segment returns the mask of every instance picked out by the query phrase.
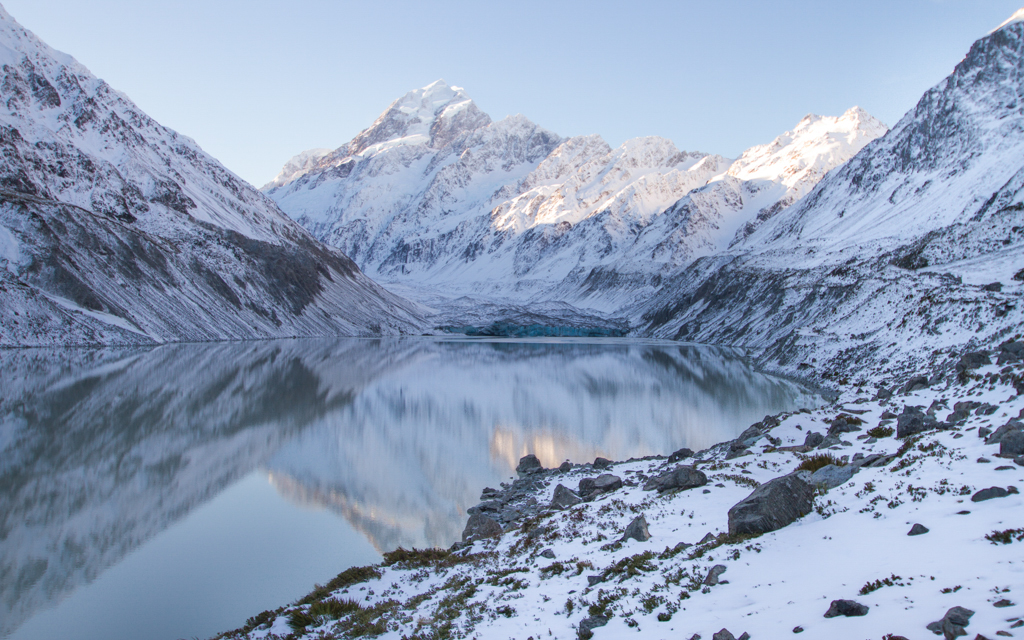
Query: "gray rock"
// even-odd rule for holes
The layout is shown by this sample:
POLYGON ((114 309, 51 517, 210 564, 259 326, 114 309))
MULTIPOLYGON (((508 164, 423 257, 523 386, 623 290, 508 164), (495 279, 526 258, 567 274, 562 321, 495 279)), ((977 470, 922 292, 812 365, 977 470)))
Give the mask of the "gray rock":
POLYGON ((694 452, 690 449, 684 447, 674 452, 670 455, 668 459, 668 463, 674 463, 679 461, 693 456, 694 452))
POLYGON ((991 415, 997 411, 999 407, 988 403, 984 403, 979 407, 975 409, 974 414, 980 416, 986 416, 991 415))
POLYGON ((717 632, 712 635, 712 640, 737 640, 735 636, 730 632, 724 628, 717 632))
POLYGON ((612 461, 606 458, 601 457, 597 457, 592 465, 596 469, 605 469, 611 465, 612 461))
POLYGON ((542 471, 544 470, 539 460, 535 455, 531 453, 521 458, 517 467, 516 466, 516 471, 521 477, 542 471))
POLYGON ((500 512, 502 508, 502 503, 497 500, 491 500, 489 501, 482 502, 468 509, 467 510, 468 515, 474 515, 478 513, 490 513, 492 514, 500 512))
POLYGON ((904 394, 927 388, 929 385, 929 379, 925 376, 914 376, 904 386, 900 392, 904 394))
POLYGON ((990 445, 995 444, 1001 444, 1002 440, 1017 431, 1024 429, 1024 424, 1014 419, 1011 419, 1005 424, 996 429, 996 431, 987 437, 985 443, 990 445))
POLYGON ((822 434, 815 432, 808 432, 805 437, 804 446, 814 448, 820 445, 824 439, 824 437, 822 434))
POLYGON ((1000 440, 1000 455, 1003 457, 1014 457, 1024 454, 1024 429, 1017 429, 1009 432, 1000 440))
POLYGON ((963 354, 960 359, 955 368, 958 373, 967 370, 973 370, 985 365, 991 364, 989 352, 985 351, 977 351, 963 354))
POLYGON ((648 480, 642 488, 646 491, 657 490, 659 493, 673 489, 684 490, 703 486, 707 484, 708 480, 707 476, 693 466, 685 465, 680 465, 675 468, 658 475, 648 480))
POLYGON ((725 573, 728 568, 724 565, 719 564, 712 567, 702 584, 713 586, 718 584, 721 574, 725 573))
POLYGON ((581 497, 560 483, 555 488, 550 506, 555 509, 562 510, 576 505, 582 502, 581 497))
POLYGON ((561 473, 566 473, 572 470, 573 466, 569 461, 564 461, 558 468, 561 473))
POLYGON ((604 575, 588 575, 587 578, 589 587, 592 587, 604 581, 604 575))
POLYGON ((906 534, 909 536, 915 536, 924 534, 929 532, 930 530, 922 525, 917 523, 912 526, 911 530, 906 534))
POLYGON ((822 487, 829 489, 839 486, 850 480, 858 468, 852 465, 840 466, 829 464, 814 472, 810 477, 810 483, 816 487, 822 487))
POLYGON ((725 455, 725 460, 729 460, 748 455, 752 455, 752 452, 745 448, 740 448, 736 449, 730 449, 726 456, 725 455))
POLYGON ((854 422, 859 422, 859 419, 848 416, 840 416, 831 422, 828 431, 827 430, 828 435, 838 435, 844 433, 856 432, 863 430, 854 422))
POLYGON ((949 422, 959 422, 968 418, 973 410, 981 406, 981 403, 974 401, 955 402, 953 412, 947 416, 946 421, 949 422))
POLYGON ((1013 460, 1016 465, 1020 466, 1024 466, 1024 456, 1016 456, 1013 460))
POLYGON ((643 513, 632 520, 625 530, 620 540, 622 542, 631 538, 641 542, 645 542, 651 538, 646 520, 643 513))
POLYGON ((761 485, 747 497, 732 507, 728 513, 730 535, 764 533, 782 528, 810 512, 813 507, 814 488, 803 476, 809 476, 805 471, 776 478, 761 485))
POLYGON ((750 636, 749 633, 745 632, 742 634, 736 639, 739 640, 750 640, 750 636))
POLYGON ((793 628, 792 632, 795 634, 801 633, 804 631, 803 627, 799 626, 797 626, 793 628))
POLYGON ((985 291, 990 292, 1001 292, 1002 288, 1002 284, 997 281, 985 285, 981 288, 985 291))
POLYGON ((480 513, 478 513, 470 516, 462 535, 462 541, 465 543, 486 538, 496 537, 500 537, 503 532, 500 524, 495 520, 480 513))
POLYGON ((1002 488, 993 486, 979 491, 972 495, 971 500, 973 502, 979 502, 989 500, 995 498, 1000 498, 1009 496, 1009 495, 1018 493, 1015 487, 1002 488))
POLYGON ((1000 350, 997 359, 997 364, 1002 365, 1007 363, 1018 362, 1024 357, 1024 342, 1009 341, 1000 345, 1000 350))
POLYGON ((554 559, 556 556, 554 551, 550 548, 545 548, 547 549, 542 550, 539 555, 546 558, 550 559, 554 559))
POLYGON ((700 545, 705 544, 711 542, 715 540, 715 536, 710 532, 709 532, 696 544, 700 545))
POLYGON ((604 493, 615 491, 623 486, 621 478, 611 474, 603 474, 595 478, 585 478, 580 482, 578 494, 585 500, 591 500, 604 493))
POLYGON ((937 635, 943 635, 946 640, 953 640, 958 637, 967 635, 964 627, 968 626, 970 617, 974 615, 974 611, 961 607, 957 606, 949 609, 941 620, 933 622, 927 625, 927 628, 937 635))
POLYGON ((604 616, 597 615, 584 618, 580 623, 578 633, 578 637, 582 640, 588 640, 593 637, 593 629, 604 626, 608 623, 609 619, 604 616))
POLYGON ((995 608, 1003 608, 1007 607, 1014 606, 1013 602, 1007 599, 1002 599, 992 604, 995 608))
POLYGON ((824 615, 825 618, 831 618, 840 616, 853 617, 863 616, 868 613, 869 607, 851 600, 840 599, 832 601, 828 610, 824 615))
POLYGON ((934 416, 925 414, 917 407, 907 406, 904 410, 897 418, 897 437, 902 438, 938 427, 938 423, 934 416))

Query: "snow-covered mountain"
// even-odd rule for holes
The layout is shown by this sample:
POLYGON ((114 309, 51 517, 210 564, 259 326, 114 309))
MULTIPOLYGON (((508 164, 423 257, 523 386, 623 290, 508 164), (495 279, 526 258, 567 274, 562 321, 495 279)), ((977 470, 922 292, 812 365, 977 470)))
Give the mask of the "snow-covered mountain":
POLYGON ((463 90, 439 81, 396 100, 370 127, 332 154, 313 149, 291 160, 264 191, 318 238, 347 252, 371 277, 407 288, 408 295, 484 296, 495 300, 525 302, 570 300, 605 312, 626 302, 611 293, 639 294, 638 279, 653 289, 661 276, 704 254, 727 246, 740 229, 746 234, 758 223, 802 197, 828 170, 846 161, 886 128, 857 107, 838 118, 809 116, 770 144, 751 148, 735 163, 718 155, 681 151, 662 137, 633 138, 614 150, 597 135, 561 139, 517 115, 495 123, 475 106, 463 90), (593 277, 611 271, 617 277, 593 277))
POLYGON ((342 252, 321 245, 266 198, 202 151, 195 142, 153 121, 129 100, 71 58, 48 47, 0 8, 0 150, 0 345, 153 342, 287 336, 388 333, 416 330, 416 307, 373 284, 342 252))
POLYGON ((859 360, 880 366, 926 352, 940 360, 967 343, 986 344, 1012 336, 1021 330, 1020 299, 1024 275, 1024 23, 1012 20, 976 42, 950 76, 927 92, 887 135, 871 143, 844 166, 825 177, 810 194, 785 211, 766 220, 728 250, 699 260, 666 282, 663 291, 637 309, 633 320, 655 335, 766 348, 765 361, 778 361, 788 368, 840 370, 859 360))

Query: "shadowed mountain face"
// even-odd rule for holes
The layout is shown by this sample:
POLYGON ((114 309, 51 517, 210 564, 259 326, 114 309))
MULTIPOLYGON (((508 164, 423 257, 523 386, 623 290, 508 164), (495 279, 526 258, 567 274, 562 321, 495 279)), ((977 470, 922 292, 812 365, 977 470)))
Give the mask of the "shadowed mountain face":
POLYGON ((91 583, 107 569, 249 473, 263 469, 281 494, 296 502, 325 507, 341 515, 383 552, 401 546, 446 546, 456 540, 481 489, 509 478, 519 457, 533 450, 546 465, 668 452, 685 445, 695 449, 732 437, 762 415, 814 402, 817 398, 789 382, 752 372, 734 350, 632 342, 352 340, 172 345, 146 350, 0 350, 0 365, 6 373, 0 398, 0 636, 11 632, 34 614, 91 583))

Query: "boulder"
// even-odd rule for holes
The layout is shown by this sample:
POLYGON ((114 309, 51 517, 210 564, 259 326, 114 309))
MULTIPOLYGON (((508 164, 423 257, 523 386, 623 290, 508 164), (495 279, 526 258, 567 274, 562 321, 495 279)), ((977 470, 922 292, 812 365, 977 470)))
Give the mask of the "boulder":
POLYGON ((952 423, 959 422, 968 418, 973 410, 981 406, 981 403, 974 401, 955 402, 953 413, 949 414, 946 419, 947 422, 952 423))
POLYGON ((839 486, 850 480, 858 468, 851 465, 840 466, 829 464, 812 473, 809 480, 812 485, 829 489, 839 486))
POLYGON ((851 600, 840 599, 832 601, 828 610, 824 615, 825 618, 831 618, 841 616, 852 617, 863 616, 868 613, 869 607, 851 600))
POLYGON ((550 506, 555 509, 562 510, 576 505, 582 502, 582 499, 575 493, 560 483, 555 488, 550 506))
POLYGON ((907 534, 909 536, 915 536, 925 534, 929 532, 930 530, 919 523, 915 523, 907 534))
POLYGON ((1016 429, 1008 432, 1000 441, 1000 455, 1003 457, 1015 457, 1024 454, 1024 429, 1016 429))
POLYGON ((985 291, 990 292, 1001 292, 1002 288, 1002 284, 997 281, 985 285, 981 288, 985 291))
POLYGON ((805 437, 804 446, 814 448, 819 446, 823 442, 824 438, 822 434, 815 432, 808 432, 805 437))
POLYGON ((838 435, 844 433, 855 432, 863 430, 857 424, 861 422, 860 419, 842 415, 831 422, 827 434, 830 435, 838 435))
POLYGON ((558 468, 561 473, 566 473, 572 470, 573 466, 569 461, 564 461, 566 462, 561 463, 558 468))
POLYGON ((1002 440, 1014 432, 1024 430, 1024 424, 1015 419, 1011 419, 1005 424, 996 429, 997 430, 986 437, 985 443, 989 445, 996 444, 1001 444, 1002 440))
POLYGON ((1018 490, 1014 487, 1010 486, 1005 489, 1000 487, 993 486, 979 491, 972 495, 971 500, 973 502, 979 502, 989 500, 995 498, 999 498, 1006 497, 1013 494, 1017 494, 1018 490))
POLYGON ((1009 341, 1000 345, 1000 349, 997 358, 997 364, 1002 365, 1008 363, 1020 362, 1024 357, 1024 342, 1013 341, 1009 341))
POLYGON ((691 457, 695 454, 691 449, 684 447, 674 452, 669 456, 668 461, 671 464, 687 458, 691 457))
POLYGON ((703 584, 711 586, 719 584, 719 580, 721 575, 727 571, 727 566, 719 564, 712 567, 704 581, 703 584))
POLYGON ((901 390, 901 393, 904 394, 927 388, 929 385, 929 379, 925 376, 916 376, 908 380, 901 390))
POLYGON ((467 509, 468 515, 474 515, 480 513, 497 513, 501 511, 502 507, 502 503, 497 500, 491 500, 489 501, 485 501, 467 509))
POLYGON ((503 531, 500 524, 495 520, 481 513, 477 513, 470 516, 462 535, 463 544, 486 538, 499 537, 502 535, 503 531))
POLYGON ((580 481, 578 494, 585 500, 591 500, 602 494, 616 490, 623 486, 621 478, 611 474, 604 474, 595 478, 585 478, 580 481))
POLYGON ((597 469, 605 469, 611 465, 612 461, 606 458, 602 457, 597 457, 593 463, 593 467, 597 469))
POLYGON ((609 619, 605 616, 595 615, 583 619, 580 623, 578 633, 578 637, 582 640, 587 640, 593 637, 593 629, 604 626, 608 623, 609 619))
POLYGON ((953 640, 958 637, 967 635, 964 627, 968 626, 970 617, 974 615, 974 611, 961 607, 957 606, 949 609, 942 619, 929 624, 925 627, 937 635, 943 635, 946 640, 953 640))
POLYGON ((620 539, 621 543, 631 538, 641 542, 645 542, 651 538, 646 520, 643 513, 632 520, 625 530, 622 537, 620 539))
POLYGON ((707 484, 708 480, 705 474, 692 466, 680 465, 675 468, 649 479, 642 489, 646 491, 656 490, 660 492, 676 489, 684 490, 703 486, 707 484))
POLYGON ((977 351, 963 354, 960 359, 955 368, 958 373, 963 371, 976 369, 982 366, 992 364, 988 351, 977 351))
POLYGON ((531 453, 521 458, 515 471, 520 475, 520 477, 543 471, 543 468, 539 460, 535 455, 531 453))
POLYGON ((926 415, 919 407, 907 406, 904 410, 897 418, 897 437, 902 438, 932 429, 938 428, 938 423, 933 415, 926 415))
POLYGON ((719 631, 713 634, 712 640, 738 640, 731 632, 724 628, 719 631))
POLYGON ((810 512, 813 507, 814 487, 805 478, 807 472, 797 472, 768 481, 757 488, 748 496, 732 507, 728 513, 729 535, 766 533, 784 527, 810 512))

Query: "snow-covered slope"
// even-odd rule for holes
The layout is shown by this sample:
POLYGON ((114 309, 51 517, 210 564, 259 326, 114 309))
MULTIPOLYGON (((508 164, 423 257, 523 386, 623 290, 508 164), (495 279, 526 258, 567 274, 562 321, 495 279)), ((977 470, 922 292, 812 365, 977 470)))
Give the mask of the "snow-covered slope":
POLYGON ((1012 21, 978 41, 949 77, 927 92, 887 135, 873 142, 791 208, 767 220, 728 250, 698 261, 667 282, 664 289, 633 316, 649 332, 659 335, 768 348, 765 361, 777 361, 794 371, 797 366, 844 370, 857 362, 881 364, 911 359, 911 354, 974 342, 988 342, 1012 335, 1021 328, 1020 298, 1024 277, 1024 61, 1024 22, 1012 21))
POLYGON ((679 151, 672 142, 660 137, 636 138, 614 150, 596 134, 561 140, 518 115, 493 124, 460 89, 438 82, 403 96, 349 144, 328 155, 310 151, 293 159, 264 191, 321 240, 344 250, 370 275, 386 283, 401 284, 410 295, 484 296, 494 300, 524 302, 567 300, 606 312, 636 297, 638 279, 653 289, 662 275, 730 242, 740 227, 746 229, 799 199, 830 169, 841 164, 886 128, 856 107, 839 118, 810 116, 768 145, 752 148, 734 163, 718 155, 679 151), (613 272, 617 278, 594 277, 613 272))
POLYGON ((363 334, 412 330, 416 325, 415 307, 371 283, 342 253, 319 244, 269 200, 203 152, 193 141, 160 125, 70 57, 49 48, 0 9, 0 216, 0 346, 70 343, 131 343, 326 334, 363 334))

